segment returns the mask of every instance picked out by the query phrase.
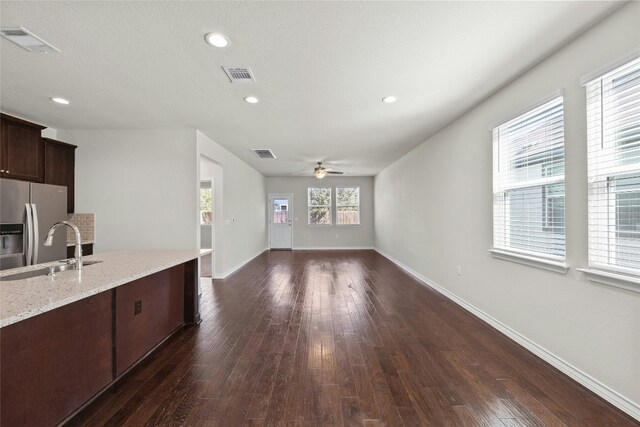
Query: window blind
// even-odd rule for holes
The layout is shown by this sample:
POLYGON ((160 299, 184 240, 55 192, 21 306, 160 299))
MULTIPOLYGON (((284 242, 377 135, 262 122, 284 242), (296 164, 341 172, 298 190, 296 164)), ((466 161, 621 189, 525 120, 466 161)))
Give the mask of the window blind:
POLYGON ((494 224, 493 235, 495 248, 518 252, 529 255, 554 259, 565 259, 565 195, 564 172, 564 135, 563 98, 560 96, 513 119, 493 129, 494 174, 493 191, 494 224))
POLYGON ((588 204, 589 224, 589 262, 591 266, 608 268, 636 274, 640 274, 640 59, 637 59, 586 83, 587 103, 588 158, 589 198, 588 204))

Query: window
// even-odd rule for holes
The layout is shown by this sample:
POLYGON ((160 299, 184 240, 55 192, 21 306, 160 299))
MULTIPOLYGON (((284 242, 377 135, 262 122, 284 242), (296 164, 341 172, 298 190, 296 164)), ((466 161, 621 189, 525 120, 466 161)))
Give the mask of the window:
POLYGON ((633 274, 640 274, 640 58, 586 83, 587 99, 588 159, 589 195, 589 262, 590 266, 612 269, 633 274))
POLYGON ((359 210, 360 208, 359 187, 336 187, 336 225, 360 225, 360 215, 359 210))
POLYGON ((332 200, 331 188, 327 187, 308 187, 308 225, 332 225, 332 207, 331 198, 332 200))
POLYGON ((493 129, 494 171, 493 199, 494 217, 494 248, 520 253, 529 256, 561 260, 565 258, 565 198, 564 163, 563 97, 558 97, 493 129))
POLYGON ((210 183, 206 184, 202 183, 200 190, 200 221, 201 225, 211 225, 213 217, 212 194, 212 189, 210 183))

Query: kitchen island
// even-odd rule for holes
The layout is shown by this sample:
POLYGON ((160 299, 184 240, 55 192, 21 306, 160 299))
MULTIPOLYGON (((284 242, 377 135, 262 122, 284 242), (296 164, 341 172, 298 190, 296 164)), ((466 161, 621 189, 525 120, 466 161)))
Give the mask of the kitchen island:
MULTIPOLYGON (((173 250, 169 251, 128 251, 110 252, 84 257, 84 261, 101 261, 78 270, 71 270, 19 280, 0 281, 0 424, 4 426, 23 425, 55 425, 62 422, 124 375, 172 334, 184 325, 198 323, 198 260, 201 255, 200 250, 173 250)), ((56 262, 0 272, 0 279, 9 275, 38 269, 56 262)))

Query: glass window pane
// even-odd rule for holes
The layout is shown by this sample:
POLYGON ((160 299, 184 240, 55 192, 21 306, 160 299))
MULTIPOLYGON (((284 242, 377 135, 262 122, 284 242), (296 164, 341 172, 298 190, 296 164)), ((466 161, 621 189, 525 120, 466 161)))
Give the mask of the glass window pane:
POLYGON ((331 206, 331 188, 309 188, 309 206, 331 206))
POLYGON ((553 186, 538 186, 511 190, 507 191, 506 198, 509 215, 507 232, 508 246, 528 251, 560 256, 564 256, 564 183, 553 186))
POLYGON ((212 188, 200 188, 200 216, 202 225, 208 225, 212 224, 213 218, 212 193, 212 188))
POLYGON ((343 225, 359 225, 360 223, 359 207, 360 203, 359 194, 359 187, 336 187, 336 203, 337 207, 336 220, 336 224, 343 225))
POLYGON ((610 254, 610 262, 619 266, 633 268, 640 268, 640 176, 634 175, 612 178, 610 188, 612 192, 615 203, 614 209, 615 221, 615 242, 610 254))
POLYGON ((337 208, 337 212, 336 223, 343 225, 356 225, 360 224, 360 218, 359 209, 357 206, 353 207, 342 206, 337 208))
POLYGON ((308 224, 313 225, 328 225, 332 224, 332 214, 331 207, 332 201, 331 188, 327 187, 308 187, 308 224))
POLYGON ((529 254, 563 258, 565 254, 565 223, 564 212, 565 208, 564 165, 564 110, 562 97, 558 97, 537 107, 494 129, 494 247, 509 249, 529 254))
POLYGON ((309 224, 331 224, 331 212, 329 208, 323 207, 309 207, 309 224))
POLYGON ((272 218, 274 224, 289 223, 289 208, 288 203, 289 203, 287 199, 274 199, 273 204, 274 202, 273 213, 273 220, 272 218))
POLYGON ((640 59, 636 59, 587 84, 588 171, 589 181, 589 262, 590 266, 619 269, 626 273, 639 274, 640 270, 640 59))

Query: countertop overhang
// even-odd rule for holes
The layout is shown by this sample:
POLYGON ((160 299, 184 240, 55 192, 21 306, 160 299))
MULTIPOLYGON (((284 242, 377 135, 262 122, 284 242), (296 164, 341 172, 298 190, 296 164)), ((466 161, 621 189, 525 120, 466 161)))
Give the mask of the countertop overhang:
MULTIPOLYGON (((82 271, 70 270, 58 273, 54 276, 40 276, 20 280, 0 282, 0 328, 83 299, 180 264, 196 259, 205 254, 202 250, 132 250, 108 252, 82 257, 87 261, 102 261, 102 262, 83 267, 82 271)), ((0 277, 17 273, 35 270, 45 267, 58 264, 56 261, 32 266, 13 269, 0 272, 0 277)))

